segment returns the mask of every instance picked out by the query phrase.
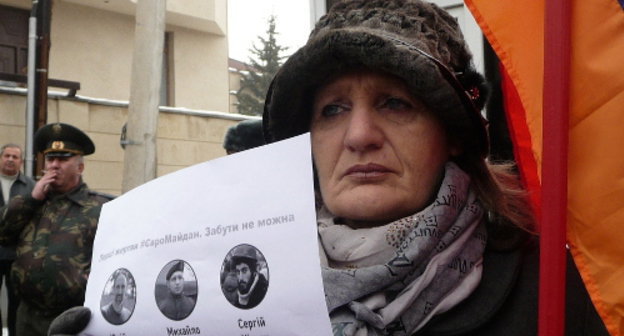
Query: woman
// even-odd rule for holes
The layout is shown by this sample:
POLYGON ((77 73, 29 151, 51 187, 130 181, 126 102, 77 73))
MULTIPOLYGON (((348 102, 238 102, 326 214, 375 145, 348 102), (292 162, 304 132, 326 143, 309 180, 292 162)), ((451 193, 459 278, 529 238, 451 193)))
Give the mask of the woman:
MULTIPOLYGON (((276 76, 267 97, 264 116, 264 135, 270 141, 277 141, 310 131, 319 198, 319 237, 324 260, 323 279, 334 335, 535 335, 537 327, 538 245, 533 233, 534 223, 525 195, 508 165, 495 165, 486 160, 488 149, 486 125, 480 114, 487 96, 487 86, 472 65, 472 58, 455 19, 436 6, 420 1, 391 1, 355 0, 339 2, 317 24, 306 45, 287 60, 276 76)), ((603 335, 607 334, 588 297, 574 267, 569 265, 566 331, 568 335, 603 335)))
MULTIPOLYGON (((326 298, 334 335, 537 335, 538 243, 533 235, 534 221, 522 190, 509 166, 492 164, 486 160, 488 149, 486 124, 480 113, 487 96, 487 88, 482 76, 473 69, 471 56, 455 19, 436 6, 416 0, 355 0, 339 2, 317 24, 306 45, 288 59, 276 76, 268 93, 263 117, 265 138, 271 143, 310 131, 318 197, 318 224, 326 298)), ((574 267, 569 265, 566 335, 608 335, 597 315, 574 267)))

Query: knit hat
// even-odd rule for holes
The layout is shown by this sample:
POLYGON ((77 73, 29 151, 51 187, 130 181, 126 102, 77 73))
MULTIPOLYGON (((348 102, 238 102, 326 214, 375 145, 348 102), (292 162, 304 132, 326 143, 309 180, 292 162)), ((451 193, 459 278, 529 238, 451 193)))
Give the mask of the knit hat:
POLYGON ((339 2, 317 23, 306 44, 288 59, 277 73, 267 94, 263 119, 264 135, 267 142, 277 141, 310 131, 311 112, 315 90, 330 79, 348 70, 362 68, 382 71, 402 78, 415 96, 424 102, 440 119, 445 126, 448 134, 467 150, 483 157, 487 156, 488 146, 486 123, 480 112, 486 102, 487 88, 483 76, 476 72, 472 63, 472 56, 464 40, 456 19, 438 6, 419 0, 355 0, 339 2))
POLYGON ((224 149, 230 152, 238 152, 260 146, 265 144, 265 143, 262 131, 262 120, 244 120, 235 125, 230 127, 226 133, 223 145, 224 149))

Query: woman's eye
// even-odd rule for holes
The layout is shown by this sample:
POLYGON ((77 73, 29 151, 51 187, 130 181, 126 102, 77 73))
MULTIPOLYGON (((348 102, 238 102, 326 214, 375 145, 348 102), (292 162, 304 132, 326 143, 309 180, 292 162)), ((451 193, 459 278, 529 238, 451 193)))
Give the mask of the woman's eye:
POLYGON ((414 120, 419 114, 418 112, 420 109, 419 105, 415 105, 413 101, 402 98, 392 97, 388 97, 382 101, 378 108, 385 117, 390 120, 401 123, 405 123, 414 120))
POLYGON ((382 108, 386 108, 392 110, 398 111, 399 110, 408 110, 412 108, 412 106, 410 103, 403 99, 394 97, 390 97, 383 101, 381 105, 382 108))
POLYGON ((331 104, 323 107, 321 111, 321 115, 325 117, 329 117, 337 115, 344 111, 344 109, 342 106, 335 104, 331 104))

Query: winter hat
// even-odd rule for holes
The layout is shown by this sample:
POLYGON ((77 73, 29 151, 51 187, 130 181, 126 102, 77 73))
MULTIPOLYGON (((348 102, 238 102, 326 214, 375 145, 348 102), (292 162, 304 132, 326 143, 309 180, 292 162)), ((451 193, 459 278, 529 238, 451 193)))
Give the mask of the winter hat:
POLYGON ((260 146, 265 144, 265 143, 262 131, 262 120, 244 120, 235 125, 230 127, 226 133, 223 146, 228 152, 238 152, 260 146))
POLYGON ((242 244, 237 246, 232 250, 231 255, 231 259, 234 266, 242 262, 255 266, 258 260, 256 250, 252 245, 242 244))
POLYGON ((467 151, 485 157, 488 151, 486 123, 480 112, 485 104, 487 89, 483 76, 476 72, 472 63, 472 56, 464 40, 456 19, 436 5, 417 0, 355 0, 339 2, 317 23, 306 44, 288 59, 277 73, 267 94, 263 119, 264 135, 268 142, 277 141, 310 131, 311 109, 315 90, 334 76, 352 69, 364 68, 383 71, 402 78, 415 96, 422 100, 441 120, 450 136, 467 151))

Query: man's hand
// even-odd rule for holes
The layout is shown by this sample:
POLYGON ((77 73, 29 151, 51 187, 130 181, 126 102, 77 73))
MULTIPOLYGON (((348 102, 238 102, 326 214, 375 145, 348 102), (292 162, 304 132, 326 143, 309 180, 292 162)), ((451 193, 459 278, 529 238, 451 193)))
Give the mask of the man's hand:
POLYGON ((50 184, 55 181, 58 172, 51 170, 47 170, 44 174, 39 181, 38 180, 33 189, 31 194, 34 199, 40 200, 44 200, 47 194, 50 190, 50 184))

